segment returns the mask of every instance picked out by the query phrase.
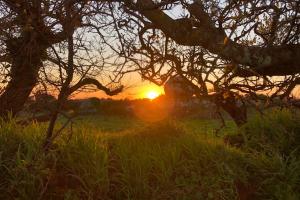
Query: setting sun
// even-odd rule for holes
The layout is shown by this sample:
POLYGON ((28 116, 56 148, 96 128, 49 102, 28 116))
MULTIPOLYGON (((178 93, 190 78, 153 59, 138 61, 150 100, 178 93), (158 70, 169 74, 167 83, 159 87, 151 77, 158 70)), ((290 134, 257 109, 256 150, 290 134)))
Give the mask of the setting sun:
POLYGON ((159 93, 156 91, 149 91, 148 93, 147 91, 146 97, 152 100, 153 99, 154 99, 159 96, 159 93))

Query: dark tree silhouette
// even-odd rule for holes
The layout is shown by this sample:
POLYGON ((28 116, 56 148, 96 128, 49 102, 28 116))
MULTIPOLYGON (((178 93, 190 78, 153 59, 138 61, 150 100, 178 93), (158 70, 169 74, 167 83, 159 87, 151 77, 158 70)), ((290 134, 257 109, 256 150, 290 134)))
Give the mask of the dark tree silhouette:
MULTIPOLYGON (((2 87, 0 99, 0 116, 5 117, 11 112, 13 116, 22 109, 25 102, 35 86, 41 81, 45 81, 51 84, 55 89, 59 89, 63 99, 86 85, 94 85, 94 88, 102 90, 108 94, 112 95, 121 90, 112 91, 107 87, 94 78, 98 78, 107 66, 105 64, 114 62, 107 62, 105 58, 113 58, 109 55, 104 53, 104 32, 98 32, 101 28, 105 29, 108 17, 104 12, 109 9, 108 4, 101 1, 78 1, 68 0, 54 1, 42 0, 38 1, 34 0, 4 0, 0 2, 0 42, 1 46, 0 50, 1 76, 2 87), (69 52, 71 46, 76 52, 69 52), (69 53, 69 59, 64 57, 69 53), (96 41, 97 46, 92 47, 96 41), (73 77, 78 81, 74 83, 73 77), (99 38, 94 38, 96 33, 99 38), (70 36, 73 40, 70 44, 70 36), (70 47, 65 49, 66 44, 70 47), (68 64, 73 65, 67 68, 68 64), (86 54, 82 53, 84 50, 86 54)), ((108 78, 105 81, 117 81, 108 78)))
POLYGON ((262 75, 271 76, 293 75, 300 72, 299 59, 300 55, 299 36, 299 31, 300 4, 298 0, 284 1, 280 0, 272 1, 264 1, 260 0, 250 1, 217 1, 219 0, 207 1, 196 0, 190 1, 168 0, 167 1, 137 0, 135 4, 133 1, 126 1, 129 8, 136 11, 141 15, 137 17, 145 17, 150 20, 154 28, 161 30, 179 44, 189 46, 200 46, 221 57, 224 59, 233 61, 236 65, 243 65, 241 75, 248 75, 250 70, 262 75), (165 10, 175 9, 175 5, 181 12, 181 16, 172 18, 165 10))
MULTIPOLYGON (((197 65, 202 67, 202 70, 188 71, 192 78, 182 74, 192 82, 202 85, 199 89, 201 95, 205 95, 205 88, 203 83, 207 84, 208 80, 198 82, 193 80, 199 73, 208 77, 215 76, 214 83, 217 79, 217 86, 214 92, 223 93, 240 91, 253 93, 263 90, 279 88, 273 95, 287 96, 300 81, 299 76, 300 69, 299 62, 300 55, 299 36, 299 15, 300 4, 298 0, 276 0, 272 1, 252 0, 222 1, 218 0, 208 1, 194 0, 190 1, 182 0, 79 0, 60 0, 56 1, 40 0, 0 0, 0 42, 1 82, 8 81, 1 86, 0 109, 0 116, 6 116, 8 112, 15 114, 22 108, 33 88, 37 85, 41 71, 48 71, 45 62, 53 60, 48 53, 49 49, 56 48, 65 43, 74 32, 85 29, 86 36, 90 32, 96 33, 102 38, 102 43, 95 40, 101 50, 101 44, 109 46, 127 61, 127 67, 137 66, 137 55, 142 55, 153 62, 138 67, 143 77, 160 84, 168 79, 169 74, 180 73, 173 55, 178 56, 176 49, 185 46, 194 49, 196 57, 201 58, 197 65), (158 75, 156 70, 150 72, 146 66, 153 66, 158 63, 162 65, 160 72, 165 71, 166 62, 172 69, 161 78, 161 83, 154 77, 158 75), (153 49, 154 39, 162 41, 164 37, 167 49, 153 49), (217 58, 218 62, 214 64, 206 55, 217 58), (157 30, 161 30, 163 34, 156 34, 157 30), (105 39, 107 35, 115 39, 105 39), (238 82, 238 77, 242 78, 242 82, 238 82)), ((103 86, 96 80, 87 79, 79 84, 90 83, 103 86)), ((181 64, 187 63, 187 59, 183 60, 185 56, 180 58, 181 64)), ((119 69, 124 69, 125 65, 121 65, 119 69)))
POLYGON ((283 98, 289 96, 299 82, 299 65, 297 60, 300 52, 299 39, 299 1, 293 1, 202 1, 198 0, 188 1, 171 0, 167 1, 139 0, 135 1, 125 1, 124 13, 116 16, 116 24, 120 24, 119 29, 128 33, 125 38, 121 35, 125 45, 122 50, 118 52, 120 56, 132 61, 133 70, 139 71, 143 78, 162 86, 169 78, 175 75, 181 76, 189 86, 195 88, 195 94, 199 97, 208 99, 224 109, 235 121, 239 126, 246 122, 246 107, 242 94, 250 94, 250 97, 256 97, 260 93, 269 93, 269 97, 273 98, 279 96, 283 98), (125 40, 131 37, 129 43, 125 40), (130 20, 126 20, 130 16, 130 20))

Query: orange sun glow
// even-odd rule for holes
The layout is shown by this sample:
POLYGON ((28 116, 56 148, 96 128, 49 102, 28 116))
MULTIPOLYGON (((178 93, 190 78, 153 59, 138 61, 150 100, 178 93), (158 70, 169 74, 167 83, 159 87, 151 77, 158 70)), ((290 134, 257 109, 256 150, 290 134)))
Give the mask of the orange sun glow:
POLYGON ((152 100, 153 99, 154 99, 159 96, 159 92, 152 90, 150 92, 149 90, 146 94, 146 96, 147 98, 152 100))

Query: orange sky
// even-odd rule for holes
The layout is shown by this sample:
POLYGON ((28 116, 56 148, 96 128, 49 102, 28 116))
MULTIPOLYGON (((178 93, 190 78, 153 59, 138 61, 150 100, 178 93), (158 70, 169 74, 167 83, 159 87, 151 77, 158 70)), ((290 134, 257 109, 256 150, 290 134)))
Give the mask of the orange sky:
MULTIPOLYGON (((72 97, 74 98, 78 98, 80 99, 93 97, 102 98, 124 99, 126 98, 130 99, 147 98, 147 94, 151 91, 153 91, 159 94, 164 94, 164 90, 163 87, 160 87, 148 81, 135 80, 135 82, 131 81, 122 83, 125 87, 124 91, 121 93, 112 97, 111 97, 107 95, 102 91, 92 92, 82 92, 77 94, 72 97)), ((293 90, 292 95, 298 98, 300 98, 300 87, 298 86, 293 90)))
POLYGON ((147 98, 147 93, 151 91, 155 92, 159 94, 163 94, 165 92, 164 91, 163 87, 160 87, 148 81, 142 81, 138 74, 132 74, 127 77, 124 78, 121 83, 125 87, 124 91, 117 95, 111 97, 107 95, 102 91, 90 92, 81 92, 79 93, 74 95, 73 98, 79 98, 79 99, 95 97, 100 98, 126 99, 125 98, 131 99, 146 98, 147 98))
POLYGON ((93 97, 102 98, 124 99, 126 98, 131 99, 143 98, 147 98, 147 93, 151 91, 154 91, 160 94, 163 94, 163 87, 160 87, 153 84, 147 83, 148 84, 143 83, 143 85, 130 88, 126 88, 126 84, 125 86, 125 90, 121 93, 112 97, 111 97, 107 95, 102 91, 92 92, 82 92, 75 95, 74 98, 78 98, 80 99, 93 97))

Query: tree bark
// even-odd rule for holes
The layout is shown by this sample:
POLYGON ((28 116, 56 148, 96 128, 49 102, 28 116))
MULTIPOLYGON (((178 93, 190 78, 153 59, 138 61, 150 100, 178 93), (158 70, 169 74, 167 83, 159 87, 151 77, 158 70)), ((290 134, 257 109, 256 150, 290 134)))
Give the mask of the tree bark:
POLYGON ((230 92, 226 92, 217 96, 216 100, 216 104, 220 106, 223 110, 227 112, 234 121, 237 126, 240 127, 246 123, 247 121, 247 109, 243 102, 241 102, 235 98, 234 94, 230 92))
POLYGON ((42 57, 45 52, 46 48, 41 45, 37 37, 33 34, 24 34, 26 35, 17 39, 12 39, 7 42, 7 49, 10 55, 11 61, 11 73, 10 75, 11 79, 8 84, 6 88, 4 93, 0 97, 0 117, 7 118, 10 114, 14 116, 22 109, 32 90, 37 83, 38 79, 38 73, 39 69, 42 65, 42 57))

